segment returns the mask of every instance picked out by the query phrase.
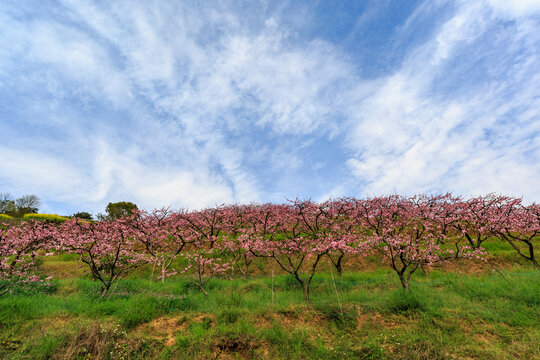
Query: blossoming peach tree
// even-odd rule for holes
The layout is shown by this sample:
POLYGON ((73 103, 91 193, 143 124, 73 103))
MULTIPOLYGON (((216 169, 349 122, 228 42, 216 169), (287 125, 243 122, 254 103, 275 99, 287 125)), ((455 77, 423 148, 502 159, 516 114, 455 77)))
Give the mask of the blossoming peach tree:
POLYGON ((79 255, 81 261, 87 265, 94 279, 101 283, 100 295, 105 296, 113 284, 123 275, 147 261, 146 254, 138 249, 133 230, 128 224, 129 219, 122 218, 111 221, 83 222, 78 219, 69 221, 61 225, 59 230, 60 236, 59 243, 65 251, 79 255))
POLYGON ((18 286, 38 283, 45 284, 52 277, 46 277, 38 272, 36 265, 36 260, 39 250, 48 250, 51 246, 51 242, 56 234, 56 228, 50 224, 37 221, 29 221, 16 226, 9 224, 0 224, 0 296, 12 290, 18 286))

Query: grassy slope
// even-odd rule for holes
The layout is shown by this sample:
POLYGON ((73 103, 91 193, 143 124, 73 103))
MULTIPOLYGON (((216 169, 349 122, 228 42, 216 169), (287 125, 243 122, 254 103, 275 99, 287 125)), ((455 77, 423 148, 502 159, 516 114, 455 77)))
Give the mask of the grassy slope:
MULTIPOLYGON (((63 255, 48 257, 42 265, 45 270, 56 275, 55 289, 40 292, 28 291, 0 298, 0 358, 13 359, 100 359, 248 358, 329 359, 529 359, 540 358, 540 272, 527 266, 502 244, 493 243, 492 247, 506 280, 485 265, 452 266, 449 271, 435 270, 426 275, 419 273, 414 280, 410 294, 400 291, 397 277, 375 259, 349 262, 349 271, 335 280, 338 296, 326 261, 314 281, 311 306, 305 304, 300 290, 290 278, 281 274, 273 278, 262 275, 246 280, 215 279, 208 284, 209 296, 205 297, 184 278, 168 279, 164 284, 148 281, 148 268, 120 282, 109 299, 97 298, 96 285, 85 274, 85 268, 78 265, 73 256, 63 255)), ((262 265, 258 273, 269 273, 262 265)))

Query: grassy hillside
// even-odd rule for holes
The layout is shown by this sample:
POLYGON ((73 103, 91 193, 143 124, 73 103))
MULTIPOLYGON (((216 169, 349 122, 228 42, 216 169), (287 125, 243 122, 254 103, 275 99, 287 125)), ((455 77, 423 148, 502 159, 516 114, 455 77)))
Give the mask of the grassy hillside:
POLYGON ((56 277, 51 286, 23 289, 0 298, 0 358, 15 359, 309 359, 540 359, 540 272, 524 264, 502 244, 493 244, 491 250, 497 254, 495 265, 500 273, 494 271, 491 265, 483 263, 464 263, 416 275, 408 293, 401 290, 397 277, 375 258, 349 261, 344 276, 337 278, 326 262, 314 280, 311 305, 307 305, 295 281, 276 270, 274 278, 269 264, 262 264, 256 270, 256 275, 247 280, 222 278, 209 281, 207 298, 185 277, 168 278, 164 284, 150 280, 151 268, 145 268, 119 282, 107 298, 99 298, 97 284, 90 279, 86 270, 73 255, 58 255, 44 258, 40 268, 56 277))

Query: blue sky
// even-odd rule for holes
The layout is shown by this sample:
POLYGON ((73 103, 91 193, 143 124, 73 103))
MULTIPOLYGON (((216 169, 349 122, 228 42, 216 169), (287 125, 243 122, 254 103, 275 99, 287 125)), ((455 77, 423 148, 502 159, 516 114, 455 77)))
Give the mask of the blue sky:
POLYGON ((524 197, 526 201, 540 201, 540 0, 407 1, 403 0, 343 1, 32 1, 1 1, 0 7, 0 192, 37 194, 43 201, 42 212, 69 214, 78 211, 102 212, 109 201, 132 201, 147 209, 165 206, 196 208, 234 202, 279 202, 296 197, 318 200, 341 196, 369 196, 392 193, 452 192, 466 196, 494 192, 524 197))

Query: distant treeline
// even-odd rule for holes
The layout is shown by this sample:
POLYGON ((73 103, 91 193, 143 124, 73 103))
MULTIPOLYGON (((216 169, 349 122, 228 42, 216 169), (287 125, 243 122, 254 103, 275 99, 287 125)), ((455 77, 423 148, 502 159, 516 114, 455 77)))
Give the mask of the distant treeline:
MULTIPOLYGON (((23 220, 39 220, 57 223, 63 222, 70 218, 77 218, 85 220, 95 220, 91 213, 84 211, 77 212, 71 215, 43 214, 38 213, 41 205, 41 201, 39 197, 32 194, 27 194, 14 199, 10 193, 0 193, 0 220, 9 221, 14 219, 23 220)), ((97 220, 114 220, 130 214, 135 210, 138 210, 137 205, 131 202, 122 201, 108 204, 105 210, 105 214, 99 214, 96 216, 97 220)))

